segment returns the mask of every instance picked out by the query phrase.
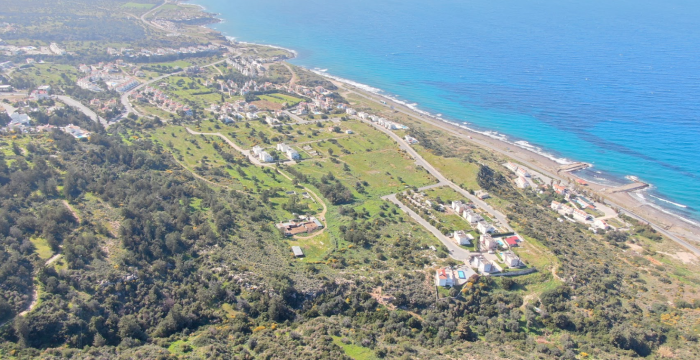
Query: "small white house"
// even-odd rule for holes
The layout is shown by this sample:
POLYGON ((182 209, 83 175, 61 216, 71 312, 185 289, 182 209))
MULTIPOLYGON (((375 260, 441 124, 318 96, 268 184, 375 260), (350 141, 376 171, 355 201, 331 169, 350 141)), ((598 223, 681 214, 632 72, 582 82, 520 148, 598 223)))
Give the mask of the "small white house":
POLYGON ((282 152, 286 155, 288 159, 293 160, 301 159, 300 158, 300 156, 298 152, 290 146, 283 143, 279 143, 277 146, 277 150, 282 152))
POLYGON ((522 263, 518 256, 516 255, 511 251, 507 251, 503 253, 503 259, 506 265, 511 268, 517 268, 522 266, 522 263))
POLYGON ((483 190, 479 190, 475 192, 475 196, 482 200, 485 199, 489 198, 490 196, 487 191, 483 190))
POLYGON ((438 269, 436 272, 435 278, 435 282, 437 286, 441 286, 444 287, 449 286, 453 286, 455 282, 453 271, 450 269, 438 269))
POLYGON ((477 230, 482 234, 492 233, 495 232, 496 229, 490 224, 484 221, 480 221, 477 225, 477 230))
POLYGON ((586 222, 592 219, 592 216, 584 211, 578 209, 574 209, 573 212, 573 218, 578 221, 582 222, 586 222))
POLYGON ((525 177, 521 176, 519 176, 515 181, 516 184, 518 188, 525 189, 530 187, 530 185, 528 181, 525 177))
POLYGON ((485 234, 480 236, 480 251, 484 251, 488 252, 493 251, 498 248, 498 244, 496 240, 492 238, 492 236, 488 234, 485 234))
POLYGON ((610 229, 610 227, 605 220, 601 219, 595 219, 594 222, 594 226, 599 229, 606 230, 610 229))
POLYGON ((482 255, 477 255, 472 257, 471 265, 478 270, 481 274, 488 273, 493 273, 498 271, 494 265, 482 255))
POLYGON ((474 224, 480 222, 484 220, 482 216, 471 209, 467 209, 463 212, 463 216, 469 223, 474 224))
POLYGON ((260 161, 265 162, 273 162, 274 160, 274 159, 270 154, 265 151, 262 151, 259 155, 259 157, 260 161))
POLYGON ((460 201, 452 201, 451 207, 457 214, 461 214, 463 212, 467 209, 468 209, 468 206, 460 201))
POLYGON ((468 234, 461 230, 454 232, 454 236, 453 236, 456 243, 460 245, 470 245, 472 240, 474 240, 474 237, 470 234, 468 234))
POLYGON ((529 177, 531 176, 528 171, 524 168, 519 166, 516 172, 519 176, 525 177, 529 177))

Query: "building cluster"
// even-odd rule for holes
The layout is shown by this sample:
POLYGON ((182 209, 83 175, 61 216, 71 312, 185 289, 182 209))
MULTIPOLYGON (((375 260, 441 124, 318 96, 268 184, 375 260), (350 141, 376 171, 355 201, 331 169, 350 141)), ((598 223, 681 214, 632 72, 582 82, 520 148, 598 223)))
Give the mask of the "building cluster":
MULTIPOLYGON (((58 127, 51 125, 47 125, 33 126, 31 117, 29 115, 15 111, 8 111, 8 114, 11 120, 2 130, 4 132, 14 131, 24 133, 37 133, 46 131, 50 131, 57 128, 71 135, 77 139, 85 139, 89 138, 90 132, 83 129, 78 126, 72 124, 62 127, 58 127)), ((51 113, 55 108, 53 107, 45 110, 47 113, 51 113)), ((32 111, 36 111, 39 109, 32 109, 32 111)))
POLYGON ((386 119, 382 117, 380 117, 363 112, 359 112, 357 116, 363 120, 368 120, 389 130, 407 130, 410 129, 406 126, 386 119))
POLYGON ((149 103, 165 111, 172 113, 184 112, 186 116, 192 116, 192 111, 189 107, 171 99, 169 95, 159 90, 149 86, 148 86, 136 92, 137 93, 131 96, 137 101, 149 103))
POLYGON ((327 95, 332 95, 332 92, 320 86, 314 87, 308 87, 300 85, 288 86, 286 90, 290 93, 302 96, 310 99, 310 102, 302 102, 298 104, 296 108, 292 111, 298 115, 316 114, 317 115, 322 113, 325 111, 330 111, 335 108, 348 111, 345 105, 338 108, 336 103, 332 98, 327 95))
POLYGON ((296 221, 292 220, 287 222, 280 223, 275 226, 283 232, 285 236, 293 236, 306 233, 311 233, 315 231, 324 227, 320 221, 314 217, 305 217, 303 215, 301 221, 296 221))
POLYGON ((469 222, 473 228, 477 230, 482 234, 492 233, 496 231, 495 227, 489 223, 485 221, 481 215, 475 211, 475 206, 472 204, 466 204, 460 201, 452 201, 451 207, 457 215, 461 216, 469 222))
POLYGON ((428 199, 425 194, 417 192, 407 195, 406 198, 412 205, 418 208, 426 210, 429 218, 434 221, 439 221, 437 217, 430 212, 433 210, 433 201, 428 199))
POLYGON ((511 162, 509 162, 503 165, 514 173, 515 173, 517 177, 514 181, 517 187, 523 189, 537 189, 539 186, 535 182, 529 170, 521 165, 516 164, 511 162))
POLYGON ((90 106, 100 112, 104 113, 109 111, 115 108, 118 104, 117 100, 116 99, 112 99, 105 101, 98 99, 92 99, 90 102, 90 106))
POLYGON ((124 48, 117 49, 113 48, 107 48, 107 53, 112 56, 121 56, 129 58, 148 57, 154 57, 172 55, 195 54, 203 54, 215 52, 221 50, 221 47, 216 45, 211 44, 209 45, 203 45, 186 47, 182 47, 177 49, 173 48, 161 48, 149 49, 143 48, 139 50, 124 48))
POLYGON ((597 210, 597 203, 571 189, 563 185, 553 184, 552 187, 557 194, 562 195, 567 202, 563 203, 558 201, 552 201, 550 208, 566 218, 572 219, 577 222, 590 226, 593 231, 602 230, 608 230, 613 228, 602 218, 596 218, 584 210, 597 210))
MULTIPOLYGON (((222 122, 227 123, 231 123, 240 120, 252 120, 259 119, 260 117, 257 106, 250 104, 243 100, 239 100, 233 103, 225 103, 220 106, 213 104, 210 110, 215 113, 218 113, 222 122)), ((275 112, 275 116, 280 116, 282 112, 275 112)))
POLYGON ((76 84, 81 88, 96 92, 104 91, 97 83, 101 81, 105 83, 108 89, 123 93, 131 90, 139 85, 139 81, 130 76, 124 74, 116 63, 101 63, 94 65, 90 65, 80 64, 79 71, 87 75, 77 80, 76 84))
POLYGON ((31 46, 5 45, 0 45, 0 54, 8 56, 29 55, 55 55, 55 54, 50 47, 43 46, 39 47, 31 46))
POLYGON ((226 58, 226 63, 232 67, 245 76, 253 78, 260 77, 264 77, 267 72, 267 70, 259 60, 259 59, 246 56, 237 56, 233 57, 226 58))

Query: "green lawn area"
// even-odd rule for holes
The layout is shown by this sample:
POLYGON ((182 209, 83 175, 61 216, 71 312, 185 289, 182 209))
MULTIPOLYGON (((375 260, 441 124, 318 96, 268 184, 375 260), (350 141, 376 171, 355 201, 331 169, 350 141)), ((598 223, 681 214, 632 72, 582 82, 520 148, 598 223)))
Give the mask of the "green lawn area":
POLYGON ((340 337, 333 337, 333 342, 344 350, 346 355, 351 358, 357 360, 363 360, 378 359, 374 353, 371 349, 360 346, 353 344, 346 344, 342 342, 340 337))
POLYGON ((303 99, 296 97, 284 94, 278 93, 273 94, 259 95, 258 97, 262 100, 271 101, 269 102, 277 103, 281 104, 286 103, 290 106, 294 106, 303 101, 303 99))
POLYGON ((458 158, 445 158, 434 155, 419 145, 414 145, 415 150, 422 156, 432 165, 446 177, 456 184, 465 189, 476 190, 481 189, 477 182, 477 175, 479 171, 479 165, 474 163, 467 162, 458 158))
POLYGON ((52 257, 54 253, 47 241, 43 238, 40 237, 30 238, 30 242, 34 245, 36 252, 41 259, 46 260, 52 257))
MULTIPOLYGON (((301 248, 305 256, 299 261, 310 262, 321 261, 327 252, 334 247, 328 231, 325 231, 321 234, 309 239, 302 239, 288 238, 289 250, 291 255, 291 246, 298 246, 301 248)), ((305 233, 300 236, 307 236, 305 233)))
POLYGON ((147 10, 152 8, 156 5, 155 4, 141 3, 130 2, 123 4, 122 7, 127 8, 140 9, 147 10))
POLYGON ((167 67, 178 67, 183 68, 183 69, 192 65, 192 63, 182 60, 175 60, 177 61, 167 62, 149 64, 149 67, 154 67, 157 65, 159 65, 167 67))
POLYGON ((471 202, 465 197, 461 194, 457 192, 449 186, 441 186, 443 187, 433 188, 423 192, 431 199, 437 200, 440 199, 443 204, 447 207, 451 206, 451 202, 459 200, 466 203, 471 202))
POLYGON ((171 85, 164 91, 172 96, 174 100, 178 101, 186 105, 189 100, 190 102, 197 103, 203 108, 208 108, 213 103, 221 103, 221 94, 214 90, 204 86, 203 83, 200 83, 201 79, 195 79, 185 76, 172 76, 163 80, 171 85))
POLYGON ((28 67, 16 71, 12 74, 14 78, 22 77, 31 81, 38 86, 46 84, 52 85, 60 82, 65 83, 64 79, 62 77, 63 73, 72 82, 76 80, 78 75, 76 68, 72 66, 47 63, 43 64, 36 63, 28 67))

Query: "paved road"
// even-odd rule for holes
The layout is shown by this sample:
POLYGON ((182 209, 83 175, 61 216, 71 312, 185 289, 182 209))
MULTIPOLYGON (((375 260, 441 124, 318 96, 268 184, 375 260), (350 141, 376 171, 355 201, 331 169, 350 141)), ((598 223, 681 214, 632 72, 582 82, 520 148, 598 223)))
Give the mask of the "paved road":
POLYGON ((406 142, 400 137, 393 132, 367 120, 360 120, 373 126, 377 129, 385 133, 397 142, 400 148, 408 153, 416 162, 416 163, 424 168, 439 181, 439 184, 445 184, 473 202, 478 206, 488 212, 492 218, 497 219, 508 231, 512 232, 514 231, 509 224, 506 216, 492 207, 487 203, 458 186, 445 177, 419 154, 406 142))
POLYGON ((387 200, 395 204, 421 225, 436 236, 448 249, 451 257, 457 260, 468 262, 470 258, 470 251, 463 249, 444 235, 436 228, 412 210, 399 201, 396 197, 396 193, 382 197, 382 199, 387 200))
POLYGON ((642 217, 637 215, 629 210, 623 207, 621 207, 606 200, 606 204, 616 207, 624 214, 642 222, 647 223, 653 228, 660 233, 668 237, 682 246, 686 248, 700 258, 700 250, 686 241, 665 229, 650 222, 649 222, 642 217))
POLYGON ((141 16, 141 21, 145 24, 149 26, 151 26, 161 30, 167 30, 160 26, 146 20, 146 17, 150 15, 152 13, 156 11, 169 2, 167 0, 158 6, 153 8, 141 16))
POLYGON ((101 123, 103 126, 108 127, 108 122, 104 118, 100 117, 93 111, 84 105, 80 102, 67 96, 57 95, 56 97, 62 102, 69 106, 74 107, 78 109, 93 120, 93 121, 101 123))

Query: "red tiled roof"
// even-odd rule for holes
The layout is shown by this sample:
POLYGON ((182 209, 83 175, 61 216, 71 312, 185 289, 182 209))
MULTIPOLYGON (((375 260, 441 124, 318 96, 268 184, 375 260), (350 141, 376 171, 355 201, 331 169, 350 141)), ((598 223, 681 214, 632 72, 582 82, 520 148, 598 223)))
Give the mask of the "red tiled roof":
POLYGON ((504 241, 510 246, 517 246, 517 242, 519 239, 518 237, 514 236, 504 239, 506 240, 504 241))

